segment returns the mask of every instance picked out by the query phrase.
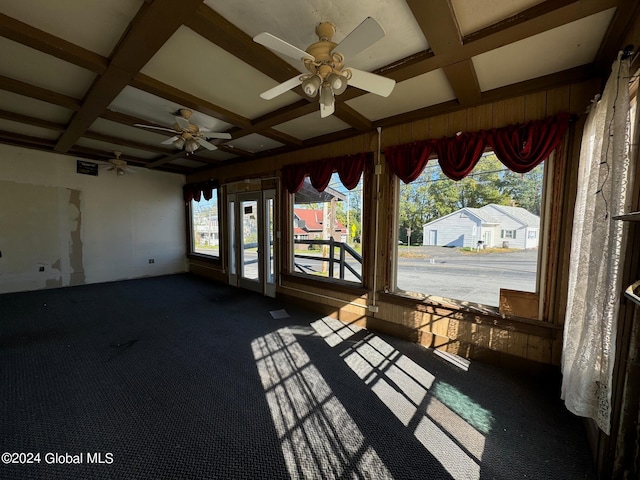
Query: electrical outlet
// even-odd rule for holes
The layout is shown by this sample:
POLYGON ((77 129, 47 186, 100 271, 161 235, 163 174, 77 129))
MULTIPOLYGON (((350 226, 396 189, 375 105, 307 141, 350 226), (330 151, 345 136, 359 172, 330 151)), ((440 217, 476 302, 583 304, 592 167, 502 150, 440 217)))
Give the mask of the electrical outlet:
POLYGON ((154 264, 155 260, 152 258, 148 260, 149 265, 150 264, 154 264))

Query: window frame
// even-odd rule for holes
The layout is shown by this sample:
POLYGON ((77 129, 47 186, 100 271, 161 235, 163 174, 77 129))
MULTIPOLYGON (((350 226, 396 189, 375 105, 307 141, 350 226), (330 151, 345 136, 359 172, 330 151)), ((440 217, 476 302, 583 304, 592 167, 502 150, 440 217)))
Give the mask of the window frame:
MULTIPOLYGON (((361 222, 360 237, 361 252, 360 255, 362 259, 360 272, 361 280, 360 282, 325 276, 315 275, 298 271, 295 268, 295 247, 296 239, 294 234, 295 226, 295 216, 294 211, 295 205, 295 194, 284 190, 288 198, 287 216, 288 220, 287 225, 288 236, 286 259, 287 257, 287 265, 283 275, 291 277, 306 284, 312 284, 316 282, 323 284, 323 288, 327 288, 331 289, 333 284, 338 290, 351 289, 354 291, 364 291, 366 281, 365 272, 365 254, 366 246, 364 239, 368 226, 365 222, 367 207, 366 194, 368 182, 368 176, 369 168, 365 168, 359 183, 359 187, 355 187, 351 192, 359 188, 361 192, 360 218, 361 222)), ((318 235, 307 234, 307 240, 313 240, 318 238, 318 235)), ((338 259, 334 263, 339 264, 338 259)), ((336 171, 332 175, 337 175, 336 171)), ((305 176, 305 181, 309 177, 305 176)))
MULTIPOLYGON (((388 247, 392 253, 389 257, 389 289, 385 290, 385 294, 391 297, 401 298, 420 303, 444 305, 462 311, 478 312, 480 310, 488 314, 499 314, 499 306, 479 304, 460 299, 445 298, 434 294, 406 291, 398 288, 398 263, 399 251, 398 247, 399 235, 401 181, 399 177, 391 175, 390 183, 393 203, 392 214, 393 218, 389 225, 391 229, 389 236, 391 243, 388 247), (473 307, 468 306, 473 303, 473 307)), ((542 320, 547 294, 547 272, 550 267, 550 252, 556 239, 551 239, 551 224, 557 220, 550 218, 554 214, 551 204, 552 193, 556 186, 554 180, 556 157, 559 151, 557 147, 544 162, 544 167, 540 205, 540 224, 537 231, 538 249, 535 288, 535 292, 523 292, 537 294, 538 302, 538 319, 542 320)), ((437 154, 433 153, 429 158, 429 163, 437 161, 437 154)), ((493 150, 487 147, 484 153, 493 150)), ((553 252, 556 256, 558 251, 553 252)))
MULTIPOLYGON (((212 189, 212 199, 216 198, 217 219, 218 233, 218 247, 216 256, 214 255, 195 251, 196 240, 194 233, 194 215, 193 206, 195 199, 190 201, 185 204, 185 208, 187 232, 187 256, 188 258, 201 260, 218 264, 222 264, 224 239, 223 228, 223 222, 221 216, 221 188, 217 187, 212 189)), ((203 196, 200 201, 204 200, 203 196)))

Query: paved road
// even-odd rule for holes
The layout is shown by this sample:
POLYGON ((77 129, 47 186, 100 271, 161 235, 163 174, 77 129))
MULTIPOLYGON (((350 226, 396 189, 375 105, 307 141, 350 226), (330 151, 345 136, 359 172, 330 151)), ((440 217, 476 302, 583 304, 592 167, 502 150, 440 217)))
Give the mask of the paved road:
POLYGON ((404 290, 430 294, 494 306, 498 305, 500 288, 528 291, 535 291, 537 259, 538 250, 483 254, 464 254, 455 249, 439 247, 412 247, 423 257, 417 258, 399 257, 398 262, 398 287, 404 290))
MULTIPOLYGON (((398 289, 495 306, 499 305, 499 292, 500 288, 528 291, 535 291, 537 259, 537 250, 482 254, 473 253, 465 254, 456 249, 441 247, 401 247, 401 256, 398 260, 398 289)), ((307 259, 298 259, 297 263, 304 266, 307 273, 320 272, 322 269, 321 262, 307 259)), ((357 281, 348 271, 346 280, 357 281)), ((338 265, 334 276, 338 276, 338 265)), ((360 265, 352 264, 357 270, 360 265)))

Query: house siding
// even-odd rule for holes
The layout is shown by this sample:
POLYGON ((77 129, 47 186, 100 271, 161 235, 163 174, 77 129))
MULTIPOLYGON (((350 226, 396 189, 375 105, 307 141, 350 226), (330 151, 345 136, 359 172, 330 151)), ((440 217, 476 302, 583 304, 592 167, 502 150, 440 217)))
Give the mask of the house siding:
POLYGON ((430 231, 436 230, 436 241, 435 245, 439 246, 456 247, 476 247, 477 241, 481 239, 481 224, 480 220, 463 211, 460 211, 429 223, 423 226, 423 244, 430 245, 430 231), (473 227, 476 227, 475 236, 473 227))
POLYGON ((534 245, 532 239, 527 242, 528 230, 531 229, 539 230, 535 228, 528 227, 500 210, 491 205, 487 205, 481 209, 489 214, 501 224, 496 229, 497 235, 494 240, 494 244, 499 247, 508 245, 509 248, 521 249, 537 247, 537 235, 534 245), (515 238, 508 238, 502 235, 503 231, 510 231, 516 231, 515 238))

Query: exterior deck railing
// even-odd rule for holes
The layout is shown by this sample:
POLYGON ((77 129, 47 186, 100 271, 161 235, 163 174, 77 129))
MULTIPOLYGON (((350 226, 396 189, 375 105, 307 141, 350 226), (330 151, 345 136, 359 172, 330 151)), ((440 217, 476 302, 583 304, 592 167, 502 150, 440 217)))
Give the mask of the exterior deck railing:
POLYGON ((328 240, 314 240, 296 239, 294 244, 300 244, 314 246, 329 246, 329 253, 327 257, 319 255, 309 255, 294 253, 294 264, 297 269, 303 273, 312 273, 313 270, 297 262, 296 259, 306 259, 324 262, 328 262, 328 278, 334 278, 335 269, 336 263, 339 268, 339 279, 345 280, 345 276, 346 270, 350 271, 361 283, 362 279, 361 273, 362 256, 348 244, 341 242, 337 242, 332 238, 328 240), (347 261, 347 254, 360 265, 360 273, 355 269, 347 261), (339 252, 338 258, 336 258, 336 248, 339 252))

